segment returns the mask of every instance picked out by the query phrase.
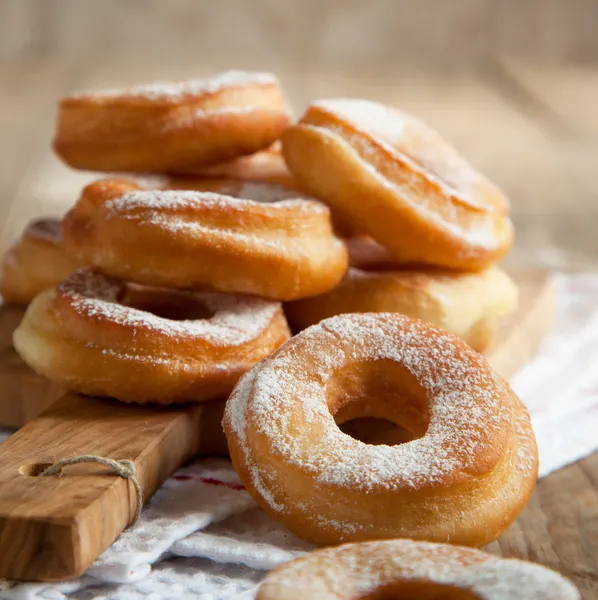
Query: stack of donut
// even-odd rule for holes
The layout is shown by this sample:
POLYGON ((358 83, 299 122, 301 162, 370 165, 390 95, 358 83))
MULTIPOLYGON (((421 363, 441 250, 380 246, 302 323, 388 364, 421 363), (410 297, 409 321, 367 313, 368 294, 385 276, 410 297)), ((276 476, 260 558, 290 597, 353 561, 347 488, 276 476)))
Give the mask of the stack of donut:
POLYGON ((320 294, 337 285, 347 268, 347 249, 333 233, 328 210, 323 204, 280 184, 290 179, 276 148, 271 148, 291 122, 288 104, 276 78, 268 73, 230 72, 205 80, 145 85, 123 90, 111 90, 73 95, 61 100, 54 149, 72 167, 114 173, 87 186, 61 223, 55 221, 29 227, 3 262, 2 293, 6 300, 30 304, 13 338, 16 349, 35 371, 80 393, 112 397, 125 402, 171 404, 175 402, 225 400, 241 375, 291 337, 280 301, 320 294))
POLYGON ((283 151, 288 166, 302 187, 324 201, 341 216, 349 234, 350 268, 339 286, 323 295, 290 303, 287 313, 292 327, 301 329, 337 314, 360 312, 398 312, 434 323, 458 335, 480 352, 490 345, 501 318, 515 309, 518 291, 507 275, 493 264, 507 253, 512 243, 513 230, 508 214, 508 201, 500 190, 479 173, 433 130, 417 119, 398 110, 370 101, 351 99, 334 99, 312 103, 298 123, 286 131, 283 137, 283 151))
MULTIPOLYGON (((532 493, 537 474, 537 453, 528 413, 509 387, 476 351, 488 347, 501 317, 514 309, 517 288, 495 264, 509 249, 513 235, 506 198, 430 128, 400 111, 364 100, 330 100, 313 103, 295 125, 277 78, 265 73, 227 72, 213 78, 72 95, 61 101, 54 149, 70 167, 111 173, 86 187, 63 220, 33 223, 3 261, 1 291, 6 301, 30 305, 13 337, 16 350, 35 371, 77 392, 139 403, 215 402, 225 410, 223 424, 232 461, 248 491, 269 514, 303 537, 321 545, 392 537, 477 546, 495 540, 515 518, 532 493), (342 432, 339 426, 363 417, 386 419, 402 430, 402 443, 371 445, 342 432), (281 301, 297 334, 292 340, 281 301)), ((260 597, 301 597, 278 595, 279 575, 260 597)), ((467 566, 481 561, 466 551, 457 558, 467 566)), ((356 597, 350 582, 334 598, 356 597)), ((428 573, 414 564, 413 573, 428 573)))

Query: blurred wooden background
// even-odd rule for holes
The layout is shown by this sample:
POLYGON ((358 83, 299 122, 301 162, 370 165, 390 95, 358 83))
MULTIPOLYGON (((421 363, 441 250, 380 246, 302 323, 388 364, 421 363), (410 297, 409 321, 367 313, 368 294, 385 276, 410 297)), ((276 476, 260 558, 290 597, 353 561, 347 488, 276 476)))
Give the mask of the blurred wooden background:
POLYGON ((392 67, 399 63, 420 64, 436 67, 462 68, 482 65, 492 55, 506 53, 535 61, 549 62, 576 61, 598 61, 598 3, 593 0, 176 0, 0 0, 0 56, 18 58, 34 55, 51 55, 70 58, 74 53, 82 57, 108 52, 149 56, 153 58, 173 58, 190 53, 199 61, 219 55, 224 60, 276 63, 277 59, 298 64, 318 62, 322 66, 365 66, 392 67))
POLYGON ((231 67, 273 70, 281 77, 298 111, 312 98, 337 95, 367 97, 398 105, 422 117, 451 139, 472 161, 504 187, 512 201, 519 242, 510 260, 561 269, 584 269, 598 265, 598 183, 598 0, 185 0, 0 0, 0 250, 10 241, 33 214, 62 212, 73 202, 81 185, 98 175, 69 172, 50 152, 56 101, 62 95, 77 88, 126 84, 154 79, 200 76, 231 67))

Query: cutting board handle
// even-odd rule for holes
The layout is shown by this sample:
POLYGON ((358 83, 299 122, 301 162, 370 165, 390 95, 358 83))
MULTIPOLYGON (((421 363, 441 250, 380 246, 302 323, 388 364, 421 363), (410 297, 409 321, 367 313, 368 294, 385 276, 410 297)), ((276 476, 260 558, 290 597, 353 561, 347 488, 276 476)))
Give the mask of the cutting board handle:
POLYGON ((90 454, 117 460, 131 460, 145 501, 182 463, 200 450, 219 427, 223 409, 223 402, 177 407, 146 407, 90 398, 69 393, 0 445, 0 577, 11 580, 54 581, 74 578, 82 574, 91 564, 118 536, 135 516, 138 501, 134 487, 128 480, 116 476, 104 466, 87 463, 68 466, 61 475, 38 476, 50 465, 61 459, 90 454))

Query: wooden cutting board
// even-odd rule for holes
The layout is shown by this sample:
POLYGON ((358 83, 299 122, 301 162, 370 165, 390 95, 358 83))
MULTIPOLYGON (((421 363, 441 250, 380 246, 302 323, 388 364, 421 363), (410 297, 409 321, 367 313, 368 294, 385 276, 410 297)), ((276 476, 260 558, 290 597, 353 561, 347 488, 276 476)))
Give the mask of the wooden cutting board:
POLYGON ((22 427, 0 446, 0 578, 11 580, 55 581, 70 579, 81 575, 130 523, 137 509, 137 497, 132 483, 113 474, 101 465, 87 463, 67 467, 62 476, 38 477, 41 470, 60 459, 88 454, 120 460, 133 460, 145 503, 164 481, 187 460, 197 454, 229 456, 221 424, 225 401, 162 408, 134 405, 103 399, 95 399, 71 393, 33 373, 14 352, 11 342, 12 332, 20 320, 23 310, 0 306, 0 425, 22 427))
POLYGON ((55 401, 64 395, 65 391, 62 387, 49 381, 34 373, 21 359, 14 350, 12 344, 12 333, 19 323, 25 310, 20 307, 0 306, 0 426, 15 428, 20 427, 32 420, 55 401))
MULTIPOLYGON (((220 424, 224 402, 167 408, 146 407, 90 398, 67 392, 33 374, 12 350, 11 335, 22 314, 18 308, 0 307, 0 425, 24 426, 1 445, 2 459, 0 466, 0 579, 56 581, 77 577, 112 543, 129 523, 137 508, 137 498, 131 482, 109 473, 104 466, 85 464, 68 467, 63 476, 37 477, 43 467, 60 459, 85 454, 133 460, 145 502, 162 482, 187 459, 197 453, 223 454, 226 448, 220 424)), ((551 276, 539 271, 522 271, 513 274, 521 289, 520 310, 506 321, 488 357, 497 371, 508 377, 527 362, 552 324, 554 316, 554 292, 551 276)))

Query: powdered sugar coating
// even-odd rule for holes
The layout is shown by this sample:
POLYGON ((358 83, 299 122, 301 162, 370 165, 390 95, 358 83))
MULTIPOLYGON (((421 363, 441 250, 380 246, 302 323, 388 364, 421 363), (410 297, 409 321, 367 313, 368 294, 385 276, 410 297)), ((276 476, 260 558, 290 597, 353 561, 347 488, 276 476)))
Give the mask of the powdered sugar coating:
POLYGON ((212 293, 189 294, 213 314, 210 318, 177 321, 161 317, 146 311, 121 304, 120 301, 125 292, 125 285, 121 282, 88 269, 83 269, 73 274, 58 286, 57 294, 68 301, 69 305, 78 313, 93 319, 102 320, 128 328, 148 330, 158 335, 174 339, 188 339, 205 340, 215 346, 239 346, 247 343, 260 335, 267 327, 280 309, 280 304, 254 297, 212 293))
POLYGON ((371 135, 377 138, 392 150, 403 142, 407 133, 407 120, 404 114, 393 108, 377 102, 366 100, 348 98, 314 101, 313 106, 318 107, 342 117, 350 122, 353 126, 366 131, 371 135))
POLYGON ((289 119, 292 117, 290 108, 283 106, 275 108, 262 106, 256 103, 239 106, 226 106, 196 107, 183 116, 176 120, 171 122, 166 122, 161 125, 162 131, 172 127, 185 128, 193 127, 206 119, 233 119, 240 123, 239 118, 244 118, 253 113, 258 114, 265 111, 274 111, 278 113, 286 115, 289 119))
POLYGON ((160 81, 126 88, 115 88, 84 92, 78 92, 71 95, 68 99, 90 98, 107 99, 123 96, 131 96, 151 100, 180 100, 186 97, 207 94, 214 94, 225 88, 257 85, 261 86, 270 85, 278 85, 278 80, 273 74, 262 72, 254 72, 234 70, 230 70, 212 77, 175 82, 160 81))
POLYGON ((129 192, 115 199, 106 202, 105 207, 107 214, 122 214, 130 211, 143 210, 166 211, 174 212, 189 211, 195 208, 220 209, 258 206, 264 202, 282 210, 290 208, 322 213, 328 212, 327 208, 319 202, 287 189, 273 184, 246 182, 240 189, 234 188, 235 196, 229 196, 223 193, 205 192, 186 190, 145 190, 129 192))
MULTIPOLYGON (((422 212, 437 225, 456 237, 465 239, 471 246, 468 251, 475 255, 475 248, 493 249, 500 244, 496 231, 496 227, 489 215, 495 211, 505 215, 508 211, 508 201, 501 191, 476 170, 453 146, 449 144, 434 130, 418 119, 397 109, 372 101, 342 98, 318 101, 313 106, 333 115, 338 119, 349 123, 357 133, 352 134, 332 122, 326 128, 360 150, 363 166, 383 185, 400 193, 403 200, 410 201, 419 178, 425 178, 444 194, 447 200, 444 214, 439 214, 437 206, 428 207, 425 195, 417 195, 417 209, 422 212), (384 176, 376 167, 375 151, 378 147, 407 167, 403 172, 406 179, 403 183, 384 176), (469 207, 466 223, 460 223, 459 205, 469 207), (363 133, 370 141, 371 147, 362 143, 363 133)), ((317 127, 312 125, 303 125, 307 127, 317 127)))
POLYGON ((400 591, 400 583, 416 582, 456 587, 474 594, 482 600, 578 600, 580 595, 572 584, 558 573, 539 565, 512 559, 502 559, 474 549, 406 540, 392 540, 346 545, 316 552, 289 563, 268 576, 260 589, 257 600, 290 600, 313 597, 323 600, 362 598, 394 583, 400 591))
POLYGON ((493 374, 482 358, 454 337, 436 328, 400 315, 379 313, 343 315, 325 320, 300 334, 242 378, 229 399, 225 418, 230 428, 237 436, 255 488, 275 511, 285 510, 270 491, 277 484, 271 472, 260 464, 249 437, 259 436, 285 464, 297 465, 320 485, 351 489, 366 494, 386 490, 434 488, 452 482, 466 480, 473 474, 490 470, 505 448, 511 426, 511 407, 503 400, 509 393, 505 383, 493 374), (386 360, 401 364, 416 378, 426 394, 430 416, 429 428, 422 438, 398 446, 368 445, 341 432, 328 408, 326 386, 336 372, 348 365, 386 360), (311 365, 309 373, 302 370, 302 363, 311 365), (485 456, 486 464, 480 465, 480 456, 485 456), (304 436, 309 436, 310 442, 306 447, 304 436), (433 341, 427 336, 434 332, 433 341))
POLYGON ((62 233, 62 221, 59 219, 49 218, 45 218, 34 221, 28 225, 25 231, 24 236, 31 239, 40 240, 53 244, 59 244, 63 242, 62 233))
POLYGON ((401 160, 407 161, 417 171, 418 164, 426 169, 428 177, 447 190, 450 195, 458 197, 473 207, 482 210, 490 208, 481 201, 474 188, 480 181, 489 182, 459 154, 455 148, 442 139, 440 135, 420 120, 398 109, 372 101, 356 99, 335 99, 316 102, 315 104, 349 121, 354 128, 365 132, 374 139, 376 143, 392 154, 401 154, 401 160))

